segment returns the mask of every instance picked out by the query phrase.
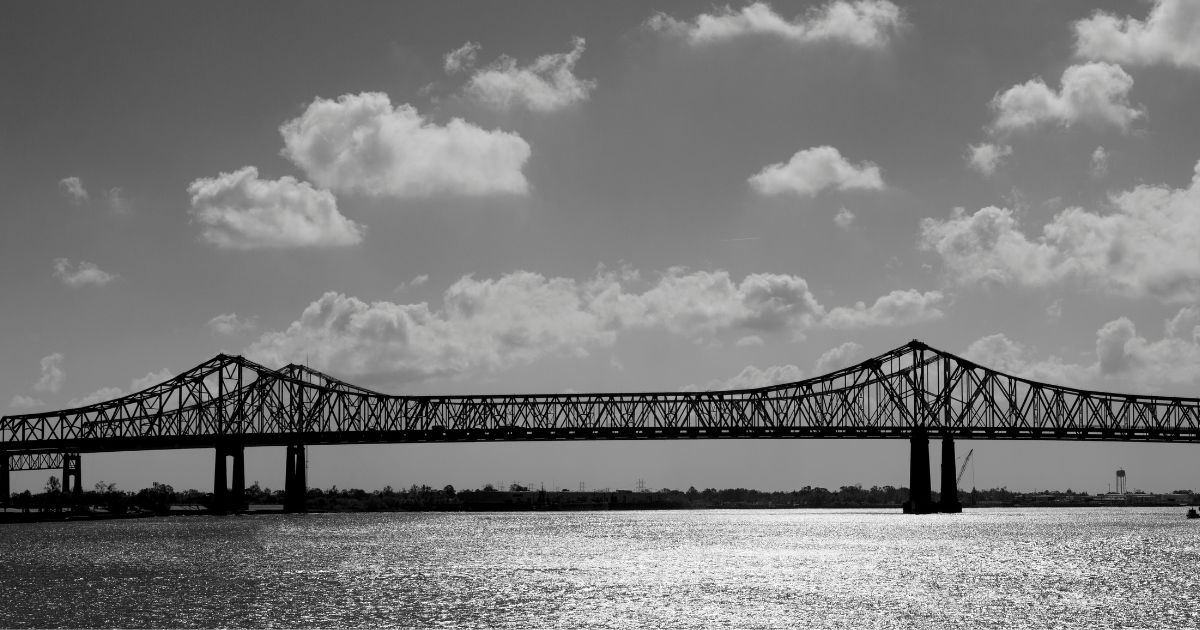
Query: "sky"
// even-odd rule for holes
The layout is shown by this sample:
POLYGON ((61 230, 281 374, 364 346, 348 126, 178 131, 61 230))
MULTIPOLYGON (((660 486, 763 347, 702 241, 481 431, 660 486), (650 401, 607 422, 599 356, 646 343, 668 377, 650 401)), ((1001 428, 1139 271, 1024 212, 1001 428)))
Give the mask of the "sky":
MULTIPOLYGON (((716 4, 673 2, 250 3, 19 2, 8 6, 0 32, 0 357, 0 414, 31 413, 109 399, 176 375, 222 351, 277 367, 294 361, 381 391, 406 395, 715 389, 793 381, 855 363, 915 339, 1013 374, 1097 390, 1197 396, 1200 387, 1200 2, 1182 0, 1127 2, 908 2, 839 0, 716 4)), ((309 484, 321 488, 529 483, 568 488, 684 488, 908 485, 907 441, 757 440, 624 443, 326 446, 309 448, 309 484)), ((1120 466, 1133 489, 1200 488, 1195 446, 979 441, 958 443, 959 457, 973 447, 973 482, 980 488, 1105 490, 1120 466)), ((181 488, 211 489, 212 452, 198 451, 84 454, 84 486, 103 480, 131 490, 159 481, 181 488)), ((248 450, 247 483, 283 487, 283 448, 248 450)), ((48 471, 12 473, 13 489, 41 489, 48 471)))

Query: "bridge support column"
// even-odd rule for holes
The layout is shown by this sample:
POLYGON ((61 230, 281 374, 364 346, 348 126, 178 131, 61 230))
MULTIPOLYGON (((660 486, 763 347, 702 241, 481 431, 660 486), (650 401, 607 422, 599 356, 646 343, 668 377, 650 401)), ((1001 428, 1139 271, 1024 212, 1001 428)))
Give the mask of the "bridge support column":
POLYGON ((228 484, 226 466, 226 449, 222 446, 215 447, 215 457, 213 491, 213 500, 209 510, 215 513, 222 514, 227 511, 228 501, 228 484))
POLYGON ((245 494, 244 449, 242 445, 228 447, 227 452, 233 459, 231 486, 230 506, 233 511, 241 512, 245 510, 247 506, 245 494))
POLYGON ((11 502, 10 477, 10 464, 9 453, 0 450, 0 506, 8 507, 11 502))
POLYGON ((903 506, 904 513, 917 514, 926 514, 937 511, 931 500, 931 490, 929 470, 929 449, 927 432, 922 428, 915 428, 910 441, 911 448, 910 463, 910 496, 903 506))
POLYGON ((937 511, 943 513, 962 513, 962 506, 958 499, 958 492, 955 465, 955 452, 954 441, 952 437, 944 437, 942 441, 941 476, 941 492, 937 511))
POLYGON ((78 453, 63 453, 63 461, 62 485, 61 490, 65 502, 73 506, 80 506, 82 502, 81 457, 78 453))
POLYGON ((285 475, 285 490, 284 509, 288 512, 306 512, 306 467, 305 448, 303 444, 287 446, 287 453, 285 475))

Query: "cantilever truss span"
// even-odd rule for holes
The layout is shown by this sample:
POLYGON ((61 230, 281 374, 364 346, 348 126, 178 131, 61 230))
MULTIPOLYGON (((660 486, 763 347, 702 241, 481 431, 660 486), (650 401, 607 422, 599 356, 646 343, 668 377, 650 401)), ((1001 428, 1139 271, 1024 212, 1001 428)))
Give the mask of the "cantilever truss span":
POLYGON ((1088 391, 1032 381, 998 372, 914 340, 897 349, 839 371, 798 382, 746 390, 690 392, 439 396, 395 396, 359 387, 295 364, 274 370, 237 356, 220 355, 157 386, 107 402, 53 412, 8 416, 0 420, 0 451, 9 453, 78 452, 268 445, 485 441, 718 438, 908 438, 916 434, 967 439, 1044 439, 1170 442, 1200 442, 1200 399, 1088 391))

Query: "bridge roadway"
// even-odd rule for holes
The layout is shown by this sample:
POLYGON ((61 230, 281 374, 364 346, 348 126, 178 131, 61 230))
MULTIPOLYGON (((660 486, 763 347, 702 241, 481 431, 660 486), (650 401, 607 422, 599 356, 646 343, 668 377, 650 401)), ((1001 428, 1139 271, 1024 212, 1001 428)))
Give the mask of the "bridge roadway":
POLYGON ((305 445, 324 444, 569 440, 855 438, 909 439, 911 444, 911 512, 955 511, 954 439, 1032 439, 1169 442, 1200 442, 1200 399, 1090 391, 1037 382, 999 372, 915 341, 842 370, 793 383, 731 391, 528 395, 396 396, 369 390, 295 364, 274 370, 237 356, 220 355, 165 382, 126 396, 84 407, 0 418, 0 496, 8 499, 8 471, 64 467, 64 491, 80 494, 80 452, 214 448, 214 493, 217 504, 235 509, 241 502, 245 446, 286 446, 288 508, 303 510, 305 445), (942 506, 930 502, 928 439, 942 439, 942 496, 950 499, 942 506), (233 480, 226 479, 226 457, 233 457, 233 480))

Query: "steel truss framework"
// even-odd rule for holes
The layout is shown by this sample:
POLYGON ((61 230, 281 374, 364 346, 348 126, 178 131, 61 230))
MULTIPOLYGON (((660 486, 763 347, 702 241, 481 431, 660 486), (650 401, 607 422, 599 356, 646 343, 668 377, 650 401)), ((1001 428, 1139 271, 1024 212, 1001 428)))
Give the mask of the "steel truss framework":
POLYGON ((1167 442, 1200 442, 1200 399, 1088 391, 1032 381, 999 372, 914 341, 894 350, 837 372, 798 382, 746 390, 691 392, 438 396, 395 396, 372 391, 294 364, 275 371, 238 356, 220 355, 159 385, 104 403, 52 412, 8 416, 0 419, 0 452, 29 455, 29 464, 14 459, 12 469, 62 466, 35 454, 268 445, 490 441, 722 438, 909 438, 915 435, 969 439, 1041 439, 1167 442))

